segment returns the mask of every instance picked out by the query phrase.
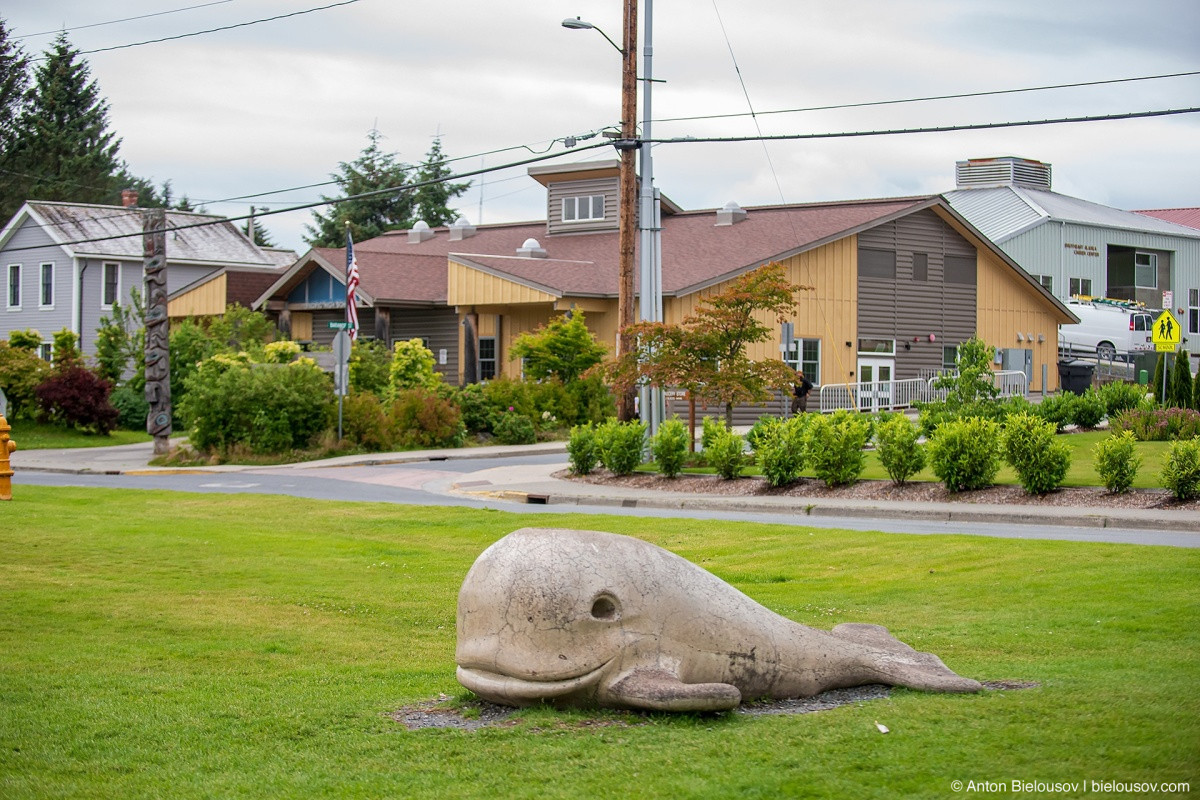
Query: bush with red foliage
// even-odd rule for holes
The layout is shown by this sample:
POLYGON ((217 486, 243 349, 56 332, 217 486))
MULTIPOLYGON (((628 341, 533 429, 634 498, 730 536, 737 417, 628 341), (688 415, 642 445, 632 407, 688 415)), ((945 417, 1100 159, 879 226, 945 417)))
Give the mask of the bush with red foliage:
POLYGON ((65 369, 57 370, 37 387, 35 391, 44 417, 55 422, 102 435, 106 435, 116 428, 119 412, 111 404, 109 399, 113 384, 83 367, 73 366, 65 369))

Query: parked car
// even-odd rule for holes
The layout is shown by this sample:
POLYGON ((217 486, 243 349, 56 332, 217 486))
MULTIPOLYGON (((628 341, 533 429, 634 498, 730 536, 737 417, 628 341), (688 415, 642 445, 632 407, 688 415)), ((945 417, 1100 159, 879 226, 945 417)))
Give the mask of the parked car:
POLYGON ((1059 350, 1071 353, 1095 354, 1100 360, 1111 360, 1118 356, 1125 356, 1155 349, 1151 339, 1154 313, 1141 304, 1117 300, 1083 299, 1071 299, 1066 306, 1080 319, 1080 323, 1059 326, 1059 350))

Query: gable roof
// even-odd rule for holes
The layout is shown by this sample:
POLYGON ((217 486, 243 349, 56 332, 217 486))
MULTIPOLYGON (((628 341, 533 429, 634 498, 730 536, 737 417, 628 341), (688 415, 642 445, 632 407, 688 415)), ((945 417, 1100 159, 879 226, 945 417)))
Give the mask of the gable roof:
POLYGON ((1172 209, 1140 210, 1135 213, 1157 218, 1180 225, 1200 229, 1200 208, 1176 208, 1172 209))
MULTIPOLYGON (((0 236, 0 247, 27 218, 36 223, 57 244, 73 257, 94 257, 141 261, 143 257, 142 229, 144 208, 57 202, 28 201, 18 212, 0 236)), ((208 223, 202 226, 170 231, 167 237, 167 257, 169 262, 199 265, 263 267, 274 268, 291 251, 277 250, 270 254, 254 244, 232 223, 220 216, 173 210, 166 210, 167 228, 208 223)))
POLYGON ((1050 191, 1009 185, 1005 186, 958 189, 945 193, 946 199, 955 210, 968 219, 988 238, 997 243, 1002 243, 1046 221, 1068 222, 1148 233, 1182 236, 1193 238, 1200 236, 1200 232, 1174 223, 1135 212, 1126 211, 1050 191))

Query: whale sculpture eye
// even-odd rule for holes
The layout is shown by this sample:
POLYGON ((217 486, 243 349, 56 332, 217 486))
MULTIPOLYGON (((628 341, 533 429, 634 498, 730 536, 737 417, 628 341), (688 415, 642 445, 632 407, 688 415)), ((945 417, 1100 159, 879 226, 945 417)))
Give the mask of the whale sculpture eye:
POLYGON ((601 595, 594 600, 591 610, 591 616, 596 619, 603 620, 614 620, 619 618, 619 613, 615 599, 608 595, 601 595))

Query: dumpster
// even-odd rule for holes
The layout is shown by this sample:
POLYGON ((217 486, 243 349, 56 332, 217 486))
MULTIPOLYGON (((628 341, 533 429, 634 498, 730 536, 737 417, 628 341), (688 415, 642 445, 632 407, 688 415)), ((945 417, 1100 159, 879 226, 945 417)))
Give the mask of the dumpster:
POLYGON ((1091 362, 1080 360, 1060 361, 1058 367, 1061 390, 1078 395, 1083 395, 1092 384, 1095 365, 1091 362))

